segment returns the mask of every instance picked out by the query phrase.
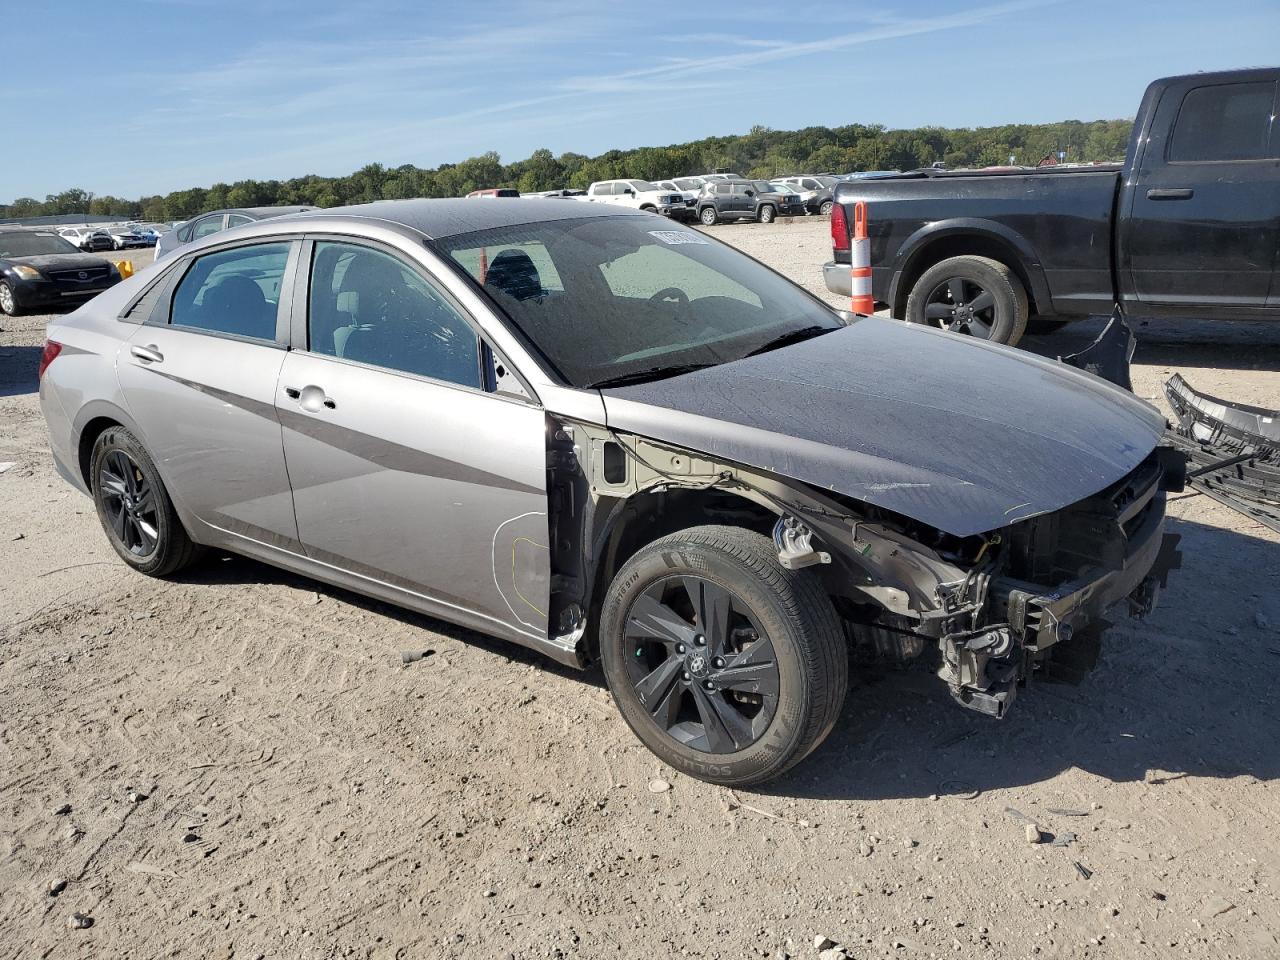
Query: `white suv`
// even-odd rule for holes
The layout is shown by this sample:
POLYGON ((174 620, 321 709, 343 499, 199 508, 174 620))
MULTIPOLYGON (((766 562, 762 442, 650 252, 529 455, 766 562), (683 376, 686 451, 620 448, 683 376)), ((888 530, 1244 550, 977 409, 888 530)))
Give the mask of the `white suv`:
POLYGON ((588 201, 611 203, 657 213, 679 219, 693 219, 695 212, 692 199, 681 192, 663 190, 648 181, 627 179, 595 182, 590 185, 586 195, 577 199, 588 201))

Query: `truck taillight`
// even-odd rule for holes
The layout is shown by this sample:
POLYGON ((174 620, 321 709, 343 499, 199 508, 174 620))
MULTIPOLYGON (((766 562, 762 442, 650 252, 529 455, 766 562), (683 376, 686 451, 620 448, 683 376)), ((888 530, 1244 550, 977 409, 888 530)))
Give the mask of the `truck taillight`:
POLYGON ((837 202, 831 209, 830 226, 833 251, 850 251, 850 236, 844 206, 837 202))
POLYGON ((38 379, 42 378, 49 365, 57 358, 60 353, 63 345, 53 340, 46 340, 38 368, 38 379))

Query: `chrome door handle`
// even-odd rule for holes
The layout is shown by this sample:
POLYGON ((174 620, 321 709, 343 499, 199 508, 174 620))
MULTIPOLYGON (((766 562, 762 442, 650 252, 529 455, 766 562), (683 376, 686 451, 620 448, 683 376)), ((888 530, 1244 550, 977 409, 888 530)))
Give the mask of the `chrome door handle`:
POLYGON ((158 363, 162 362, 164 358, 162 353, 153 345, 141 346, 135 345, 130 348, 132 356, 146 363, 158 363))
POLYGON ((331 398, 327 396, 322 387, 312 384, 299 388, 284 386, 286 396, 298 402, 301 407, 309 412, 319 412, 320 408, 336 409, 336 402, 331 398))

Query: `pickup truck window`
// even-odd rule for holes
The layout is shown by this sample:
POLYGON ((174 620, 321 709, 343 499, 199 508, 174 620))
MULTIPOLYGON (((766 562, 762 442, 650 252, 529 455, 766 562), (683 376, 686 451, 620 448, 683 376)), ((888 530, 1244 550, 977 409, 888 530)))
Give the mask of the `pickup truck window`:
POLYGON ((1175 162, 1236 161, 1268 158, 1268 140, 1275 94, 1275 84, 1271 82, 1250 83, 1223 84, 1193 88, 1185 94, 1177 116, 1168 152, 1168 161, 1175 162))

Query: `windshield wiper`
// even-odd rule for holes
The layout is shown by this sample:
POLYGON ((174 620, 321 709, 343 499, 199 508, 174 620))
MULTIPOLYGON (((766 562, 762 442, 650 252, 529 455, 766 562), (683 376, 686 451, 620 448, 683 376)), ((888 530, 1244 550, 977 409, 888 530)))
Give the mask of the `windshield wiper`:
POLYGON ((822 334, 834 331, 839 328, 820 325, 812 325, 782 334, 749 351, 745 356, 754 356, 813 338, 822 334))
POLYGON ((676 365, 658 366, 607 378, 588 384, 588 388, 594 389, 649 382, 676 376, 710 367, 712 363, 690 363, 676 365))

